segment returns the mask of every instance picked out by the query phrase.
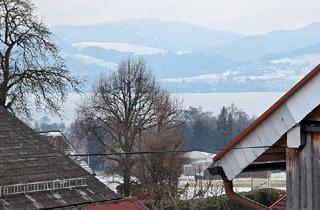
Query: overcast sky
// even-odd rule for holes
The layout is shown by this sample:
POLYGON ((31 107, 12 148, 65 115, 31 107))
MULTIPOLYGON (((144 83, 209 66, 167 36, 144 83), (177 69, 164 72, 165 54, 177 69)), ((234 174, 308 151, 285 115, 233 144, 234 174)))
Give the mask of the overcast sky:
POLYGON ((245 34, 260 34, 266 32, 277 30, 294 29, 320 20, 320 0, 33 0, 38 8, 38 14, 48 25, 67 24, 88 24, 123 19, 127 19, 145 17, 151 17, 166 20, 170 20, 181 21, 223 30, 238 32, 245 34))

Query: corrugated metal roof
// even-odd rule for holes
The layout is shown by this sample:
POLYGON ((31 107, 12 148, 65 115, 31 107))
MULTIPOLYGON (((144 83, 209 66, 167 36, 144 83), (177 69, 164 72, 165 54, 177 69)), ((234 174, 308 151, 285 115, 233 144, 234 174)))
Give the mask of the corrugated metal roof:
POLYGON ((222 158, 230 149, 234 147, 239 143, 240 143, 242 139, 248 135, 259 125, 263 122, 273 113, 283 104, 288 101, 288 99, 292 96, 320 72, 320 65, 318 65, 308 74, 301 80, 290 90, 282 97, 267 110, 259 117, 249 126, 238 135, 234 138, 225 146, 223 150, 222 150, 213 157, 213 160, 216 161, 222 158))

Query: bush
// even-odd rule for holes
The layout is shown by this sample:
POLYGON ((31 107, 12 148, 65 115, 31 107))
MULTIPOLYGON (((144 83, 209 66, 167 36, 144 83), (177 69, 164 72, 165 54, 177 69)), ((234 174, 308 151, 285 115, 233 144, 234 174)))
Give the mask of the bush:
MULTIPOLYGON (((247 209, 239 205, 237 205, 231 202, 227 199, 226 195, 220 195, 222 196, 217 196, 201 199, 190 200, 182 201, 180 203, 179 210, 234 210, 247 210, 247 209)), ((262 204, 269 207, 270 206, 275 202, 283 195, 285 194, 285 191, 281 190, 273 189, 259 189, 261 190, 256 190, 248 192, 240 193, 243 196, 262 204)), ((171 207, 165 208, 165 210, 176 210, 173 206, 171 207)), ((146 202, 147 206, 151 207, 150 203, 147 203, 146 202)))

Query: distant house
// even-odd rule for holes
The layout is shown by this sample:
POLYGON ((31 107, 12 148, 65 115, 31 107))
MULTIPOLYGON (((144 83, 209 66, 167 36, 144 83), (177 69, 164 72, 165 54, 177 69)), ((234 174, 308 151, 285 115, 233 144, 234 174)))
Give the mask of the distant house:
POLYGON ((83 158, 79 156, 75 156, 79 154, 78 153, 66 136, 60 131, 51 131, 47 132, 43 132, 39 133, 39 134, 47 139, 55 148, 56 149, 62 152, 68 156, 74 161, 87 171, 92 174, 96 174, 94 172, 83 158))
POLYGON ((205 152, 197 151, 193 151, 185 154, 185 156, 188 160, 188 163, 184 165, 183 166, 183 170, 182 175, 185 176, 201 176, 201 178, 204 174, 204 171, 207 170, 208 166, 211 164, 212 160, 213 154, 205 152))
POLYGON ((57 150, 47 141, 46 141, 29 127, 14 116, 4 108, 0 106, 0 205, 0 209, 16 210, 17 209, 43 209, 64 208, 62 209, 76 208, 90 204, 94 204, 98 202, 113 202, 122 199, 93 176, 61 152, 57 150))
POLYGON ((226 193, 230 200, 244 206, 249 209, 272 209, 242 197, 234 192, 232 180, 241 172, 276 170, 281 170, 286 171, 287 186, 285 200, 287 210, 304 210, 320 209, 320 147, 320 64, 300 81, 247 128, 232 140, 213 158, 214 162, 208 169, 211 173, 222 177, 226 193))
MULTIPOLYGON (((211 165, 212 161, 212 159, 215 155, 215 154, 199 151, 193 151, 185 154, 185 156, 188 160, 187 164, 183 165, 183 171, 181 179, 188 177, 193 177, 196 179, 204 179, 208 180, 213 179, 221 179, 221 177, 216 175, 215 176, 211 175, 207 169, 211 165)), ((260 171, 258 172, 253 172, 255 173, 249 172, 243 172, 237 175, 236 178, 267 178, 268 176, 268 172, 266 171, 260 171)))

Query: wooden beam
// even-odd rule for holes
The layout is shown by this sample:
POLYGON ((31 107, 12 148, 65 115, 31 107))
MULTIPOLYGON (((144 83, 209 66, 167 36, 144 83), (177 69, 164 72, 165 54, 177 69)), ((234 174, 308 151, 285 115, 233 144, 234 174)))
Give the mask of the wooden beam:
POLYGON ((278 152, 274 153, 265 153, 258 157, 254 162, 259 162, 276 161, 285 161, 286 159, 286 153, 284 152, 278 152))
POLYGON ((302 133, 305 140, 305 146, 298 148, 287 148, 287 185, 286 183, 287 191, 287 209, 294 210, 302 210, 300 209, 309 210, 320 209, 320 157, 320 132, 319 127, 320 123, 320 108, 318 107, 309 114, 303 122, 302 133))
POLYGON ((302 130, 305 132, 309 132, 313 133, 316 132, 320 132, 320 121, 306 121, 303 123, 302 130))
POLYGON ((250 172, 265 171, 269 171, 278 170, 285 171, 286 169, 286 162, 284 161, 279 161, 281 162, 262 163, 260 163, 252 164, 246 167, 242 172, 250 172))

